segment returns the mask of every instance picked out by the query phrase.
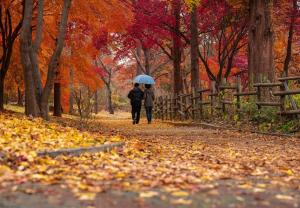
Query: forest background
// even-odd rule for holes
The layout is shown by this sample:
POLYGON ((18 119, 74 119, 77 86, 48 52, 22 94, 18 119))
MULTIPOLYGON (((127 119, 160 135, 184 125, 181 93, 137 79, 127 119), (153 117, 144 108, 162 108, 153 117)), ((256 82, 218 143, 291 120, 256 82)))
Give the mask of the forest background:
POLYGON ((126 96, 132 85, 132 79, 139 74, 148 74, 155 78, 157 95, 169 93, 188 93, 193 88, 208 87, 213 80, 218 88, 223 79, 233 80, 236 74, 241 74, 243 89, 250 88, 253 83, 265 80, 272 83, 277 77, 299 75, 299 34, 300 30, 299 13, 300 2, 296 0, 253 1, 239 0, 200 1, 188 0, 141 0, 85 1, 57 0, 53 1, 35 0, 5 0, 0 2, 0 30, 1 34, 0 65, 0 109, 3 110, 5 103, 13 102, 19 105, 25 104, 25 113, 34 117, 41 116, 47 120, 49 105, 54 107, 54 115, 61 116, 61 110, 66 113, 77 113, 84 117, 92 111, 96 113, 103 108, 113 113, 115 108, 125 108, 128 104, 126 96))

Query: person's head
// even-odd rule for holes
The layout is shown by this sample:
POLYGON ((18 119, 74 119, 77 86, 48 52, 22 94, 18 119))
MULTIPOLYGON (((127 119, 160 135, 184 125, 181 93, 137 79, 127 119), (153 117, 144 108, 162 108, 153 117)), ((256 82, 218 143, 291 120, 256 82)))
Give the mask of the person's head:
POLYGON ((134 86, 135 87, 139 87, 139 83, 135 83, 134 86))
POLYGON ((151 85, 149 84, 145 84, 145 88, 148 89, 152 88, 151 87, 151 85))

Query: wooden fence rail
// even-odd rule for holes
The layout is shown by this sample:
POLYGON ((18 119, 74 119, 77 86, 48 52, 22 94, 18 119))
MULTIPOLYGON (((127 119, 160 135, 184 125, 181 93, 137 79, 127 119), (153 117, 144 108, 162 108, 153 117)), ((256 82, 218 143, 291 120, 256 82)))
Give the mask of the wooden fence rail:
POLYGON ((278 108, 278 115, 285 116, 293 115, 299 118, 300 114, 300 110, 292 96, 295 95, 300 95, 300 89, 289 89, 289 82, 298 81, 300 80, 300 76, 296 77, 287 77, 279 78, 277 83, 255 83, 252 90, 242 92, 241 77, 238 75, 235 83, 228 83, 225 79, 221 82, 220 86, 216 86, 215 82, 212 82, 210 88, 204 89, 192 89, 191 93, 181 94, 174 94, 158 97, 155 102, 154 113, 156 118, 164 120, 186 120, 190 119, 197 120, 204 118, 204 110, 212 116, 216 113, 229 113, 229 108, 235 110, 230 112, 240 115, 242 108, 243 98, 249 98, 251 95, 255 101, 257 108, 261 109, 266 106, 274 107, 278 108))

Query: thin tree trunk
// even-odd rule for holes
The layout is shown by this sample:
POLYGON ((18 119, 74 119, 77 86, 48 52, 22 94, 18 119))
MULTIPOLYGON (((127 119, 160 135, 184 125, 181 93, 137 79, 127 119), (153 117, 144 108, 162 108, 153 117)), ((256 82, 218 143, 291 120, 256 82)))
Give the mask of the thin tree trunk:
POLYGON ((110 114, 114 114, 115 112, 114 113, 114 108, 112 102, 112 93, 110 87, 107 87, 107 105, 108 111, 110 114))
POLYGON ((274 66, 273 43, 273 33, 271 17, 270 0, 249 0, 250 14, 249 41, 249 83, 253 84, 261 81, 261 79, 270 81, 271 83, 274 79, 274 66))
POLYGON ((191 87, 197 89, 199 88, 199 72, 198 53, 198 26, 197 13, 197 9, 196 5, 193 5, 191 16, 190 28, 191 32, 191 69, 191 87))
POLYGON ((294 31, 295 19, 295 15, 294 13, 297 9, 297 0, 293 0, 293 14, 291 15, 289 31, 287 46, 287 50, 285 59, 284 64, 284 70, 283 68, 284 76, 286 76, 286 78, 289 74, 289 66, 292 56, 292 49, 293 39, 294 31))
POLYGON ((71 0, 64 0, 64 2, 62 14, 60 22, 59 34, 57 40, 57 44, 53 54, 52 53, 48 67, 48 71, 47 78, 45 86, 43 90, 41 101, 41 109, 42 117, 47 120, 48 120, 48 110, 49 112, 48 105, 48 101, 54 84, 55 74, 55 73, 57 69, 59 59, 63 49, 66 32, 68 18, 71 5, 71 0))
POLYGON ((17 105, 19 106, 23 106, 23 97, 19 86, 18 88, 18 98, 17 105))
POLYGON ((70 115, 74 114, 74 86, 73 82, 74 76, 74 72, 72 68, 70 70, 70 83, 69 88, 70 92, 69 97, 69 114, 72 114, 70 115))
POLYGON ((55 82, 54 85, 54 109, 53 116, 60 117, 62 116, 61 107, 62 109, 61 102, 61 84, 59 82, 55 82))
POLYGON ((183 80, 183 91, 181 91, 185 94, 188 94, 189 92, 189 85, 187 81, 187 77, 184 77, 183 80))
POLYGON ((3 111, 4 109, 4 81, 2 77, 0 79, 0 111, 3 111))
POLYGON ((97 89, 95 93, 95 97, 94 110, 95 114, 98 114, 99 112, 99 108, 98 95, 98 91, 97 89))
POLYGON ((37 22, 37 26, 35 35, 35 39, 32 45, 32 49, 30 53, 30 57, 32 65, 33 77, 37 102, 38 103, 40 108, 41 100, 41 98, 43 89, 40 71, 39 66, 38 54, 42 40, 43 29, 43 25, 44 5, 44 0, 38 0, 38 9, 37 22))
POLYGON ((34 117, 40 116, 39 115, 39 109, 36 100, 33 79, 32 70, 32 66, 30 58, 31 45, 32 37, 31 25, 32 19, 33 5, 33 1, 31 0, 26 0, 24 4, 25 9, 24 10, 24 18, 22 26, 22 28, 20 36, 20 48, 21 60, 23 67, 24 76, 25 88, 25 98, 26 96, 25 109, 26 115, 30 115, 34 117))
MULTIPOLYGON (((143 71, 139 63, 137 61, 136 75, 144 74, 143 73, 143 71)), ((141 50, 142 50, 140 46, 138 46, 136 50, 136 54, 141 61, 141 52, 142 54, 141 50)))
POLYGON ((175 19, 174 31, 173 36, 173 48, 172 52, 173 60, 173 77, 173 83, 174 93, 178 93, 182 92, 183 88, 183 83, 181 71, 181 47, 180 30, 180 17, 181 5, 181 1, 179 0, 173 0, 172 3, 173 10, 173 14, 175 19))
POLYGON ((79 89, 79 95, 75 97, 77 98, 75 98, 78 110, 78 112, 81 118, 83 118, 82 112, 81 105, 82 100, 81 89, 79 89))
POLYGON ((150 68, 150 53, 149 49, 144 47, 143 49, 144 53, 145 61, 145 74, 150 75, 151 75, 150 68))
POLYGON ((106 83, 107 95, 107 109, 110 114, 114 114, 114 110, 112 102, 112 95, 111 86, 109 82, 107 85, 106 83))

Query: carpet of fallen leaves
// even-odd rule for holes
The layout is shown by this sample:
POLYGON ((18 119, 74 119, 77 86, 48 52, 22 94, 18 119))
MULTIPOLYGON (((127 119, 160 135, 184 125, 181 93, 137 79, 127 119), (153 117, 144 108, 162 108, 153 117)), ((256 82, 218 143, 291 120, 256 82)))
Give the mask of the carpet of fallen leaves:
MULTIPOLYGON (((34 194, 38 191, 33 188, 20 189, 22 183, 40 183, 48 186, 57 185, 64 189, 70 190, 80 200, 93 202, 99 193, 115 190, 136 192, 143 199, 158 197, 162 200, 167 200, 174 205, 191 205, 193 201, 192 195, 205 191, 212 195, 222 195, 218 189, 218 181, 234 181, 233 186, 242 190, 250 190, 254 193, 263 193, 267 190, 277 189, 282 191, 274 193, 274 199, 287 202, 294 207, 300 206, 300 140, 296 138, 283 138, 233 131, 204 129, 197 127, 178 127, 156 121, 153 125, 142 124, 133 126, 127 116, 100 116, 84 125, 74 118, 58 119, 48 122, 37 119, 29 119, 12 114, 0 114, 0 151, 10 152, 11 157, 0 159, 0 193, 9 190, 17 192, 22 191, 28 194, 34 194), (126 143, 124 149, 117 149, 108 153, 84 154, 78 157, 66 156, 60 156, 55 158, 45 157, 37 157, 35 153, 40 150, 84 146, 91 146, 104 143, 108 141, 119 141, 122 137, 126 143), (173 198, 167 199, 163 193, 166 193, 173 198), (284 190, 293 190, 290 193, 284 190)), ((243 196, 236 196, 239 201, 244 201, 243 196)))

